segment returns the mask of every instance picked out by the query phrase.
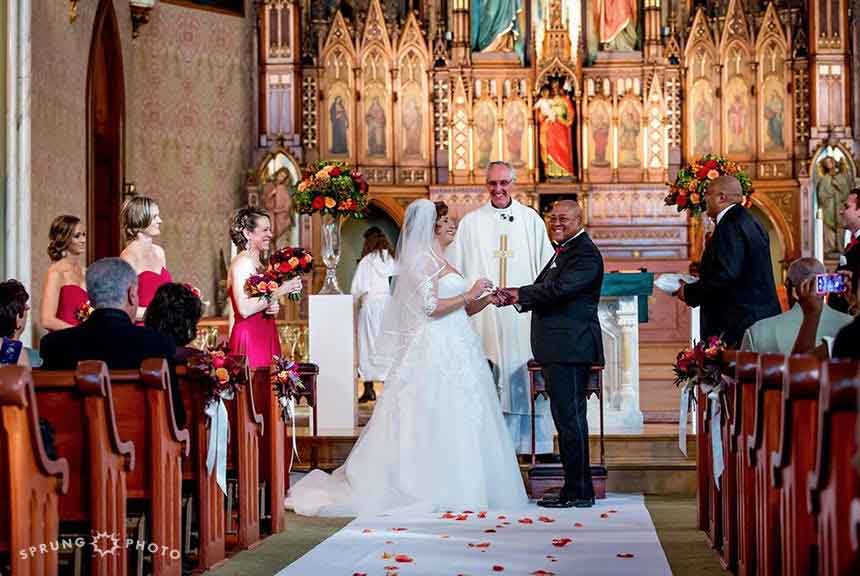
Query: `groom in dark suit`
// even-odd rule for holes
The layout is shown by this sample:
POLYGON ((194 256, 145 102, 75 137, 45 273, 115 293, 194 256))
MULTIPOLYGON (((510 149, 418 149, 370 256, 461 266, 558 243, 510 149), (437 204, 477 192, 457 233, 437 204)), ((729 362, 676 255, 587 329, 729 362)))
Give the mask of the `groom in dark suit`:
POLYGON ((728 348, 738 348, 745 331, 758 320, 780 314, 781 310, 776 292, 772 269, 768 235, 760 223, 740 204, 743 199, 741 185, 734 176, 724 175, 710 182, 705 195, 708 216, 716 222, 714 231, 706 246, 701 260, 699 281, 681 286, 676 295, 691 307, 701 306, 701 323, 700 336, 702 340, 712 336, 722 337, 728 348))
POLYGON ((542 366, 554 421, 558 432, 562 464, 565 472, 565 482, 558 499, 547 497, 538 502, 539 506, 560 508, 593 506, 594 494, 591 478, 585 388, 593 365, 604 365, 601 331, 597 314, 604 271, 602 255, 583 228, 581 207, 573 200, 563 200, 555 203, 549 217, 549 231, 557 252, 532 285, 503 290, 500 297, 504 304, 514 304, 520 312, 531 312, 531 344, 534 357, 542 366))

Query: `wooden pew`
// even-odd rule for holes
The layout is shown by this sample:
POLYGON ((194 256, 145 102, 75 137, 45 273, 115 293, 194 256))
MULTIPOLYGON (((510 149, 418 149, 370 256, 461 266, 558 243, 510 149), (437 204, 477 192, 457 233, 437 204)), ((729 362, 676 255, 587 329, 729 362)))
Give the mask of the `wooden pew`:
POLYGON ((860 376, 857 362, 826 362, 822 367, 818 406, 818 432, 816 436, 815 466, 808 478, 808 506, 817 524, 818 576, 831 576, 860 573, 860 556, 857 549, 852 553, 852 536, 850 527, 845 524, 852 497, 858 498, 855 502, 860 504, 860 477, 851 462, 860 449, 857 441, 860 394, 860 376))
POLYGON ((707 461, 707 468, 706 484, 708 507, 708 528, 706 532, 707 539, 713 549, 720 551, 723 537, 722 530, 722 493, 721 488, 714 480, 713 474, 712 411, 714 401, 703 394, 699 394, 703 400, 704 411, 702 428, 698 430, 697 435, 705 441, 705 454, 707 461))
POLYGON ((127 476, 127 498, 146 500, 151 530, 148 544, 158 545, 159 551, 151 553, 153 575, 180 576, 182 570, 181 549, 182 458, 189 455, 189 435, 187 430, 179 430, 175 422, 168 365, 164 359, 147 359, 142 362, 140 370, 109 371, 120 437, 133 442, 137 450, 137 467, 127 476))
POLYGON ((746 447, 746 438, 754 434, 756 393, 759 365, 759 354, 747 352, 738 352, 736 358, 734 396, 733 404, 734 412, 731 419, 731 434, 729 446, 735 461, 737 498, 735 503, 729 503, 732 509, 737 509, 737 576, 750 576, 755 574, 756 540, 755 519, 755 469, 751 464, 746 447))
POLYGON ((93 554, 90 560, 90 573, 96 576, 124 576, 126 572, 127 553, 124 544, 126 540, 125 520, 126 516, 127 475, 134 470, 134 444, 120 440, 114 406, 111 386, 106 365, 100 361, 84 361, 79 363, 76 371, 33 371, 33 377, 40 414, 47 419, 55 430, 55 444, 58 454, 69 461, 69 490, 59 501, 60 522, 68 521, 86 523, 91 530, 115 537, 122 543, 114 553, 105 555, 93 554))
POLYGON ((696 387, 696 416, 697 472, 697 523, 699 529, 709 534, 710 528, 710 487, 708 483, 712 483, 710 467, 711 466, 709 440, 705 420, 707 408, 706 396, 696 387))
POLYGON ((285 428, 276 394, 270 382, 270 369, 266 367, 253 370, 251 376, 254 392, 254 399, 265 423, 260 454, 260 477, 265 483, 265 493, 263 499, 269 517, 268 528, 272 534, 285 530, 285 519, 284 500, 286 492, 285 473, 286 437, 285 428))
POLYGON ((725 389, 721 394, 723 412, 721 420, 721 439, 723 451, 724 470, 720 480, 722 541, 720 551, 720 562, 724 569, 734 571, 737 562, 738 538, 738 507, 736 441, 733 433, 736 413, 735 403, 737 382, 736 377, 736 365, 738 352, 734 351, 725 351, 723 359, 723 373, 728 376, 724 379, 725 389))
POLYGON ((777 449, 779 438, 782 391, 786 368, 785 356, 774 354, 761 354, 757 377, 754 426, 753 432, 747 439, 747 446, 750 465, 754 468, 755 480, 755 501, 756 509, 754 521, 756 532, 756 564, 757 574, 764 576, 779 575, 781 570, 780 559, 779 492, 774 486, 772 480, 772 469, 769 458, 770 453, 777 449))
POLYGON ((17 366, 0 367, 0 456, 0 555, 8 553, 11 573, 16 576, 43 576, 56 575, 58 568, 58 552, 44 545, 58 541, 59 531, 58 505, 60 496, 68 492, 69 468, 67 459, 50 460, 46 454, 39 426, 39 414, 30 371, 17 366))
POLYGON ((260 443, 264 430, 264 422, 262 416, 256 411, 253 385, 249 382, 240 386, 235 396, 235 402, 227 403, 227 408, 230 419, 230 429, 231 441, 228 450, 228 458, 232 458, 237 473, 239 492, 239 520, 237 544, 240 549, 252 548, 260 539, 259 488, 259 473, 260 443))
POLYGON ((815 522, 807 507, 807 480, 815 462, 820 370, 821 361, 811 356, 793 356, 787 359, 787 374, 783 381, 780 431, 777 450, 770 454, 773 487, 779 490, 780 502, 781 557, 782 574, 789 576, 804 576, 814 573, 815 548, 817 543, 815 522))

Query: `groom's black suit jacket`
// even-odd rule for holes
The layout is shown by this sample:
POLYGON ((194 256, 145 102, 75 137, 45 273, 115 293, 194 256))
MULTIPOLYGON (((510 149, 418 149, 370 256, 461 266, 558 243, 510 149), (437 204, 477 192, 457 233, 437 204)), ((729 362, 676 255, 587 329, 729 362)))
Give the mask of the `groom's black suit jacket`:
POLYGON ((715 228, 702 256, 699 280, 684 287, 684 301, 691 306, 701 306, 701 340, 713 336, 721 337, 729 347, 738 347, 745 330, 758 320, 780 314, 781 310, 776 292, 772 270, 768 235, 764 229, 746 209, 738 204, 728 210, 715 228))
POLYGON ((543 364, 562 363, 604 365, 604 359, 601 331, 597 313, 604 272, 602 255, 585 231, 578 236, 569 240, 538 276, 533 284, 519 288, 519 303, 521 312, 532 312, 531 323, 531 343, 534 359, 543 364))

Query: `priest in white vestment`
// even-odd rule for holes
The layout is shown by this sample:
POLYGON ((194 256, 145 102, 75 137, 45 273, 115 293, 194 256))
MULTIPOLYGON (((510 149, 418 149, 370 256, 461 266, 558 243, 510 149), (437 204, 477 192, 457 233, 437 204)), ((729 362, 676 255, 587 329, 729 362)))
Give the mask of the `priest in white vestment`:
POLYGON ((350 292, 356 299, 359 307, 358 320, 358 349, 359 361, 358 370, 359 376, 364 382, 364 391, 358 402, 363 403, 376 399, 373 387, 374 381, 385 381, 385 369, 373 360, 376 356, 376 344, 385 308, 390 299, 390 278, 394 272, 394 259, 390 252, 390 245, 385 234, 376 226, 368 229, 364 235, 363 255, 354 274, 350 292))
MULTIPOLYGON (((489 203, 465 215, 460 222, 454 242, 448 250, 449 261, 464 274, 468 285, 482 276, 492 280, 498 288, 531 284, 554 253, 542 217, 533 209, 518 202, 511 197, 515 179, 514 167, 504 162, 493 162, 488 165, 486 184, 490 197, 489 203)), ((531 451, 530 394, 527 363, 532 356, 530 337, 530 313, 520 314, 512 307, 489 307, 471 318, 482 339, 487 356, 497 369, 501 404, 517 453, 525 454, 531 451)), ((543 454, 552 453, 554 431, 548 400, 539 396, 536 406, 536 453, 543 454)))

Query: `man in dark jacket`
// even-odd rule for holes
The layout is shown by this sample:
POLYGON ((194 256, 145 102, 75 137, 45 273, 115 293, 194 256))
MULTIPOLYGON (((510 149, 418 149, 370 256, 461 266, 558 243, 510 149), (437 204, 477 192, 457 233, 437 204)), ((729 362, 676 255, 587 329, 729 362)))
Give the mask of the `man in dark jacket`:
POLYGON ((701 306, 701 320, 700 339, 712 336, 722 337, 727 346, 737 349, 746 330, 758 320, 777 315, 781 312, 773 278, 768 235, 764 229, 740 203, 743 197, 740 184, 734 176, 724 175, 710 182, 705 197, 707 204, 707 215, 716 222, 714 231, 706 246, 701 260, 699 281, 682 286, 676 295, 691 307, 701 306))
MULTIPOLYGON (((850 233, 850 238, 841 255, 837 271, 850 271, 851 279, 849 294, 856 293, 860 279, 860 189, 854 188, 848 195, 839 211, 841 226, 850 233)), ((829 305, 838 311, 849 313, 850 300, 847 294, 832 294, 828 300, 829 305)))
POLYGON ((556 247, 556 253, 532 285, 505 290, 501 296, 506 302, 515 304, 520 312, 531 312, 531 344, 534 357, 542 366, 554 421, 558 432, 562 464, 565 472, 565 482, 558 499, 544 498, 537 505, 548 507, 591 507, 595 501, 591 477, 585 388, 593 365, 604 365, 601 330, 597 314, 604 271, 602 256, 584 229, 581 208, 574 200, 562 200, 554 205, 549 218, 550 236, 556 247))

